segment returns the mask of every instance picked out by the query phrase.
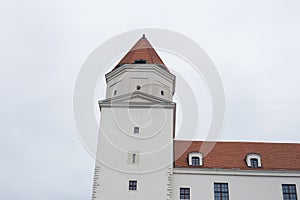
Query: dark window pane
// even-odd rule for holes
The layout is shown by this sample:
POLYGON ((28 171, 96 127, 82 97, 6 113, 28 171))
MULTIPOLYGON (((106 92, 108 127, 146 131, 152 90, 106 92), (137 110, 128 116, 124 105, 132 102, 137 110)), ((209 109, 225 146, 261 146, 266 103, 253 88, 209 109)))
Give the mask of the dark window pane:
POLYGON ((250 158, 251 167, 253 168, 257 168, 258 166, 258 159, 254 158, 252 158, 251 160, 250 158))
POLYGON ((134 127, 134 134, 138 134, 139 132, 139 127, 134 127))
POLYGON ((192 166, 200 166, 200 161, 199 157, 192 157, 192 166))
POLYGON ((190 199, 190 188, 180 188, 180 199, 190 199))
POLYGON ((215 200, 229 200, 228 185, 227 183, 214 183, 214 196, 215 200))
POLYGON ((139 59, 140 60, 135 60, 134 63, 137 64, 146 64, 147 62, 147 60, 139 59))
POLYGON ((291 186, 289 188, 290 193, 295 193, 295 187, 291 186))
POLYGON ((283 199, 286 200, 297 200, 297 198, 296 185, 294 184, 284 184, 282 185, 283 199))
POLYGON ((137 181, 131 180, 129 182, 129 190, 137 190, 137 181))

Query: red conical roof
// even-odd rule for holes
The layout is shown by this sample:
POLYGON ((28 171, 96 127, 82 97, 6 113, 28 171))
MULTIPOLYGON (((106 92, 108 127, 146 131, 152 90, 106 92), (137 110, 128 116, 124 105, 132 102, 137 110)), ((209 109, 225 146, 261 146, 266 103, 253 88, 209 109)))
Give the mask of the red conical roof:
POLYGON ((145 36, 144 34, 143 37, 137 41, 137 42, 131 49, 121 60, 117 65, 115 68, 117 68, 124 64, 128 64, 143 63, 143 61, 147 64, 157 64, 162 65, 164 69, 168 71, 167 67, 165 65, 155 50, 145 36))

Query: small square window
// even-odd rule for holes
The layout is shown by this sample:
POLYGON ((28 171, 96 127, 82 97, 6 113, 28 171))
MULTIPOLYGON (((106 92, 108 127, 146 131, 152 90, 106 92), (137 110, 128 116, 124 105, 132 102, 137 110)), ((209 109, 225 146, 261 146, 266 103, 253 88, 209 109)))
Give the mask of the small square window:
POLYGON ((129 180, 129 190, 137 190, 137 181, 135 180, 129 180))
POLYGON ((139 127, 134 127, 134 134, 138 134, 139 132, 139 127))
POLYGON ((180 200, 183 200, 188 199, 189 200, 190 198, 190 188, 180 188, 180 200))

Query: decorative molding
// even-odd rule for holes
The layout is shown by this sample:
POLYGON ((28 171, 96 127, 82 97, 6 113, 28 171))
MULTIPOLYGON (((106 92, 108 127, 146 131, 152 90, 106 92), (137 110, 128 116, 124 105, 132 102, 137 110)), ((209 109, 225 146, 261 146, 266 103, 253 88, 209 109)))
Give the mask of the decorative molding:
POLYGON ((172 184, 173 170, 173 168, 171 167, 169 167, 167 173, 168 180, 167 187, 167 195, 166 199, 168 200, 172 200, 173 182, 172 184))
POLYGON ((97 198, 97 190, 100 185, 99 186, 99 182, 98 179, 99 181, 100 171, 100 166, 99 166, 96 164, 94 171, 93 187, 92 194, 92 200, 96 200, 97 198))
POLYGON ((249 176, 256 177, 254 176, 269 177, 299 177, 300 179, 300 171, 286 170, 258 170, 260 169, 255 170, 251 170, 231 169, 224 169, 212 168, 214 169, 206 168, 187 168, 189 169, 181 168, 174 168, 173 170, 173 174, 182 174, 203 175, 211 175, 232 176, 249 176))
POLYGON ((130 93, 127 94, 114 97, 99 101, 98 103, 101 110, 101 107, 148 107, 156 108, 155 107, 161 108, 162 107, 167 107, 174 108, 176 105, 176 103, 151 95, 148 94, 143 92, 137 91, 130 93))
POLYGON ((116 76, 118 76, 126 72, 140 72, 151 71, 160 76, 164 78, 174 82, 175 80, 175 76, 169 72, 168 72, 163 69, 158 65, 154 64, 139 64, 141 65, 135 64, 123 64, 122 67, 115 69, 105 75, 106 79, 107 83, 108 82, 116 76))

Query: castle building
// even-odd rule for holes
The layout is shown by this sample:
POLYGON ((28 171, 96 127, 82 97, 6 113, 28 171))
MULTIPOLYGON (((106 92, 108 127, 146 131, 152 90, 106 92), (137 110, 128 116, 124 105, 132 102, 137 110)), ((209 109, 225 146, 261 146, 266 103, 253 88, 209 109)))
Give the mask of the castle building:
POLYGON ((172 100, 175 90, 175 77, 168 69, 155 50, 144 35, 143 35, 113 70, 106 74, 107 87, 106 92, 106 99, 99 101, 99 105, 101 114, 92 198, 94 200, 169 200, 188 199, 197 200, 201 199, 211 200, 297 200, 300 183, 300 144, 245 142, 215 142, 193 141, 181 141, 175 139, 176 105, 172 100), (202 151, 206 143, 214 147, 209 151, 202 151))

